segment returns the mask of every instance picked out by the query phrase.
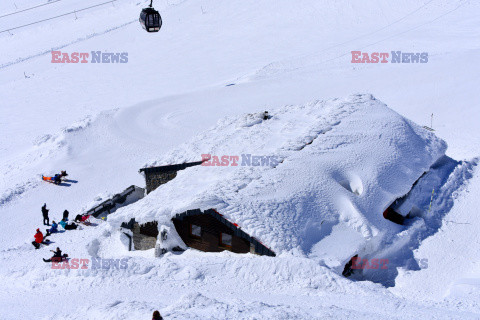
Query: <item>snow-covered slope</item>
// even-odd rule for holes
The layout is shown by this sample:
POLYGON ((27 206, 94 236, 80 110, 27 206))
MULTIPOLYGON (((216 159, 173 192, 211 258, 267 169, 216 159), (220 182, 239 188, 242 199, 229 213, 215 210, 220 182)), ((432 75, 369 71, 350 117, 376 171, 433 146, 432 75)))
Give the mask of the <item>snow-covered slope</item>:
MULTIPOLYGON (((80 11, 107 1, 6 0, 0 6, 0 90, 0 283, 0 318, 147 319, 157 307, 167 319, 246 318, 302 319, 351 317, 477 319, 480 313, 478 304, 479 222, 471 217, 478 204, 479 173, 477 167, 480 145, 478 92, 480 42, 479 1, 448 0, 352 1, 155 0, 153 5, 161 11, 164 24, 159 34, 147 34, 138 25, 138 14, 148 1, 120 0, 80 11), (341 254, 343 232, 325 221, 321 227, 309 222, 307 230, 293 229, 292 245, 243 220, 237 209, 225 213, 287 254, 273 259, 248 255, 208 254, 190 251, 156 260, 151 252, 127 252, 121 233, 100 220, 97 227, 57 234, 52 240, 73 258, 127 258, 127 270, 52 270, 40 260, 51 253, 45 248, 35 251, 31 245, 34 230, 41 225, 40 207, 46 202, 54 220, 67 208, 74 216, 132 184, 143 185, 143 179, 137 170, 145 164, 196 159, 205 151, 178 146, 194 139, 224 116, 234 122, 239 115, 296 106, 313 107, 308 102, 349 96, 356 93, 370 93, 410 121, 388 111, 402 124, 398 129, 420 133, 410 120, 429 127, 432 113, 434 133, 449 144, 447 155, 435 164, 431 175, 410 196, 428 215, 415 218, 409 226, 397 226, 359 252, 367 257, 389 258, 390 264, 386 277, 365 269, 362 277, 389 286, 341 278, 338 266, 341 254), (67 52, 129 52, 127 64, 51 64, 51 49, 67 52), (428 64, 351 64, 352 50, 375 52, 429 52, 428 64), (40 182, 40 174, 51 174, 66 169, 73 181, 61 187, 40 182), (64 16, 16 29, 12 28, 60 15, 64 16), (431 189, 436 190, 429 210, 431 189)), ((336 204, 337 214, 351 211, 350 221, 360 221, 359 230, 383 230, 384 219, 374 220, 375 213, 366 211, 371 184, 367 165, 327 177, 343 200, 336 204)), ((283 149, 285 168, 293 156, 310 153, 323 136, 329 137, 348 122, 347 118, 336 126, 328 121, 320 126, 333 128, 300 151, 283 149)), ((271 197, 261 182, 270 181, 275 185, 273 171, 265 167, 260 178, 247 185, 241 192, 271 197)), ((157 212, 138 210, 149 201, 158 208, 154 192, 142 202, 115 213, 157 218, 157 212)), ((300 146, 316 124, 302 116, 300 122, 312 126, 296 131, 289 147, 300 146)), ((232 190, 223 187, 226 192, 208 200, 225 208, 232 190)), ((383 200, 404 193, 396 186, 384 186, 383 200)), ((421 156, 418 172, 435 160, 429 153, 421 156)), ((204 167, 214 172, 233 176, 242 170, 204 167)), ((197 144, 218 153, 222 147, 210 145, 210 136, 197 144)), ((322 204, 331 201, 300 195, 296 199, 307 199, 322 204)), ((177 177, 178 181, 191 179, 188 169, 177 177)), ((269 123, 240 128, 255 131, 269 123)), ((381 131, 375 122, 365 133, 381 131)), ((389 160, 387 151, 374 164, 389 160)), ((159 194, 179 183, 173 180, 159 194)), ((279 150, 271 149, 259 150, 260 155, 279 150)), ((243 152, 244 143, 231 149, 243 152)), ((375 211, 387 204, 375 204, 375 211)), ((426 141, 421 133, 420 144, 426 141)))

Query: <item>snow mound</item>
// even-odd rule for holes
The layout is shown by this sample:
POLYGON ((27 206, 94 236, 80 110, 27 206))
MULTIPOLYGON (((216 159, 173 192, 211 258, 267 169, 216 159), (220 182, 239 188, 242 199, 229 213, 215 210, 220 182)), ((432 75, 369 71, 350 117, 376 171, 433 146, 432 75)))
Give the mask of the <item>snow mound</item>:
POLYGON ((357 94, 347 98, 313 102, 305 105, 283 107, 277 110, 268 110, 271 118, 265 121, 251 114, 240 117, 230 117, 220 120, 216 126, 199 135, 190 142, 179 146, 153 164, 160 165, 197 161, 205 154, 219 157, 228 156, 228 165, 202 165, 180 171, 175 179, 161 186, 144 199, 130 206, 119 210, 108 221, 115 226, 134 218, 141 223, 156 220, 161 225, 171 225, 171 218, 189 209, 216 209, 228 219, 236 223, 246 232, 260 240, 278 254, 289 254, 304 256, 321 252, 324 259, 338 266, 373 239, 385 232, 398 232, 396 226, 383 218, 382 213, 395 199, 406 194, 418 178, 446 153, 447 144, 433 134, 404 118, 370 95, 357 94), (332 238, 345 244, 341 250, 328 251, 332 238), (235 166, 230 159, 238 155, 238 162, 235 166))

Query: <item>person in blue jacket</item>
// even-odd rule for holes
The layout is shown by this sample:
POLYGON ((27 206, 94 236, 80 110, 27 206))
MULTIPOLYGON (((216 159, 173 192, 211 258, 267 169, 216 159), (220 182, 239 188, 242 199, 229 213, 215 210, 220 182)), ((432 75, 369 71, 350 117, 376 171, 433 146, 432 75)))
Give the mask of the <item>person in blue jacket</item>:
POLYGON ((58 224, 54 221, 53 220, 51 228, 46 230, 47 236, 51 235, 50 234, 58 232, 58 224))
POLYGON ((54 183, 56 184, 60 184, 61 182, 61 175, 59 174, 55 174, 53 178, 54 183))
POLYGON ((65 220, 66 219, 62 219, 58 224, 62 226, 62 227, 64 230, 67 224, 65 220))

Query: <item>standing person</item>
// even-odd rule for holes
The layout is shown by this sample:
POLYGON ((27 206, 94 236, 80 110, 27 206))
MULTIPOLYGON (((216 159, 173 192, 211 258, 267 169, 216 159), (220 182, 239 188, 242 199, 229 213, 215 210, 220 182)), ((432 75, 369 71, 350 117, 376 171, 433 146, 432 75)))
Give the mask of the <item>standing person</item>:
POLYGON ((49 222, 49 218, 48 213, 49 211, 46 207, 46 203, 44 203, 44 205, 42 207, 43 221, 44 225, 50 226, 49 222), (46 224, 45 222, 46 220, 46 224))
POLYGON ((63 213, 63 219, 64 221, 68 221, 68 219, 69 211, 67 210, 66 209, 63 213))
POLYGON ((153 312, 152 320, 163 320, 163 318, 160 314, 158 310, 157 310, 153 312))

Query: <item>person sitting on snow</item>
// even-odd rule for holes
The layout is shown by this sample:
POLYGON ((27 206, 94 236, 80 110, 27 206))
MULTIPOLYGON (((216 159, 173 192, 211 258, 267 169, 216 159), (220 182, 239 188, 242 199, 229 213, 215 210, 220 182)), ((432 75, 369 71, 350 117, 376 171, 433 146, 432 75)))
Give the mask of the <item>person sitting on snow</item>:
POLYGON ((53 257, 52 258, 58 257, 62 257, 62 252, 59 248, 58 246, 56 249, 56 251, 50 250, 50 251, 54 253, 53 257))
POLYGON ((55 254, 49 259, 42 259, 46 262, 60 262, 63 260, 67 260, 65 259, 69 256, 67 254, 63 254, 62 256, 62 251, 57 246, 56 251, 50 250, 55 254))
POLYGON ((76 224, 72 222, 73 223, 69 224, 64 220, 66 219, 62 219, 58 224, 62 226, 65 230, 72 230, 77 229, 77 225, 76 224))
POLYGON ((45 239, 42 233, 41 233, 40 229, 37 229, 36 232, 35 236, 34 234, 35 241, 32 242, 32 245, 36 248, 34 249, 38 249, 40 248, 40 244, 42 244, 44 240, 46 240, 46 236, 45 239))
POLYGON ((65 227, 65 230, 73 230, 77 229, 78 225, 73 222, 69 224, 68 223, 65 227))
POLYGON ((76 216, 74 220, 75 222, 79 222, 86 223, 88 220, 90 216, 90 215, 85 214, 83 215, 80 215, 80 214, 76 216))
POLYGON ((53 220, 51 228, 47 230, 46 231, 46 236, 49 236, 50 234, 58 232, 58 224, 54 221, 53 220))
POLYGON ((58 224, 61 226, 62 226, 62 227, 64 230, 67 224, 65 220, 66 219, 62 219, 58 224))

